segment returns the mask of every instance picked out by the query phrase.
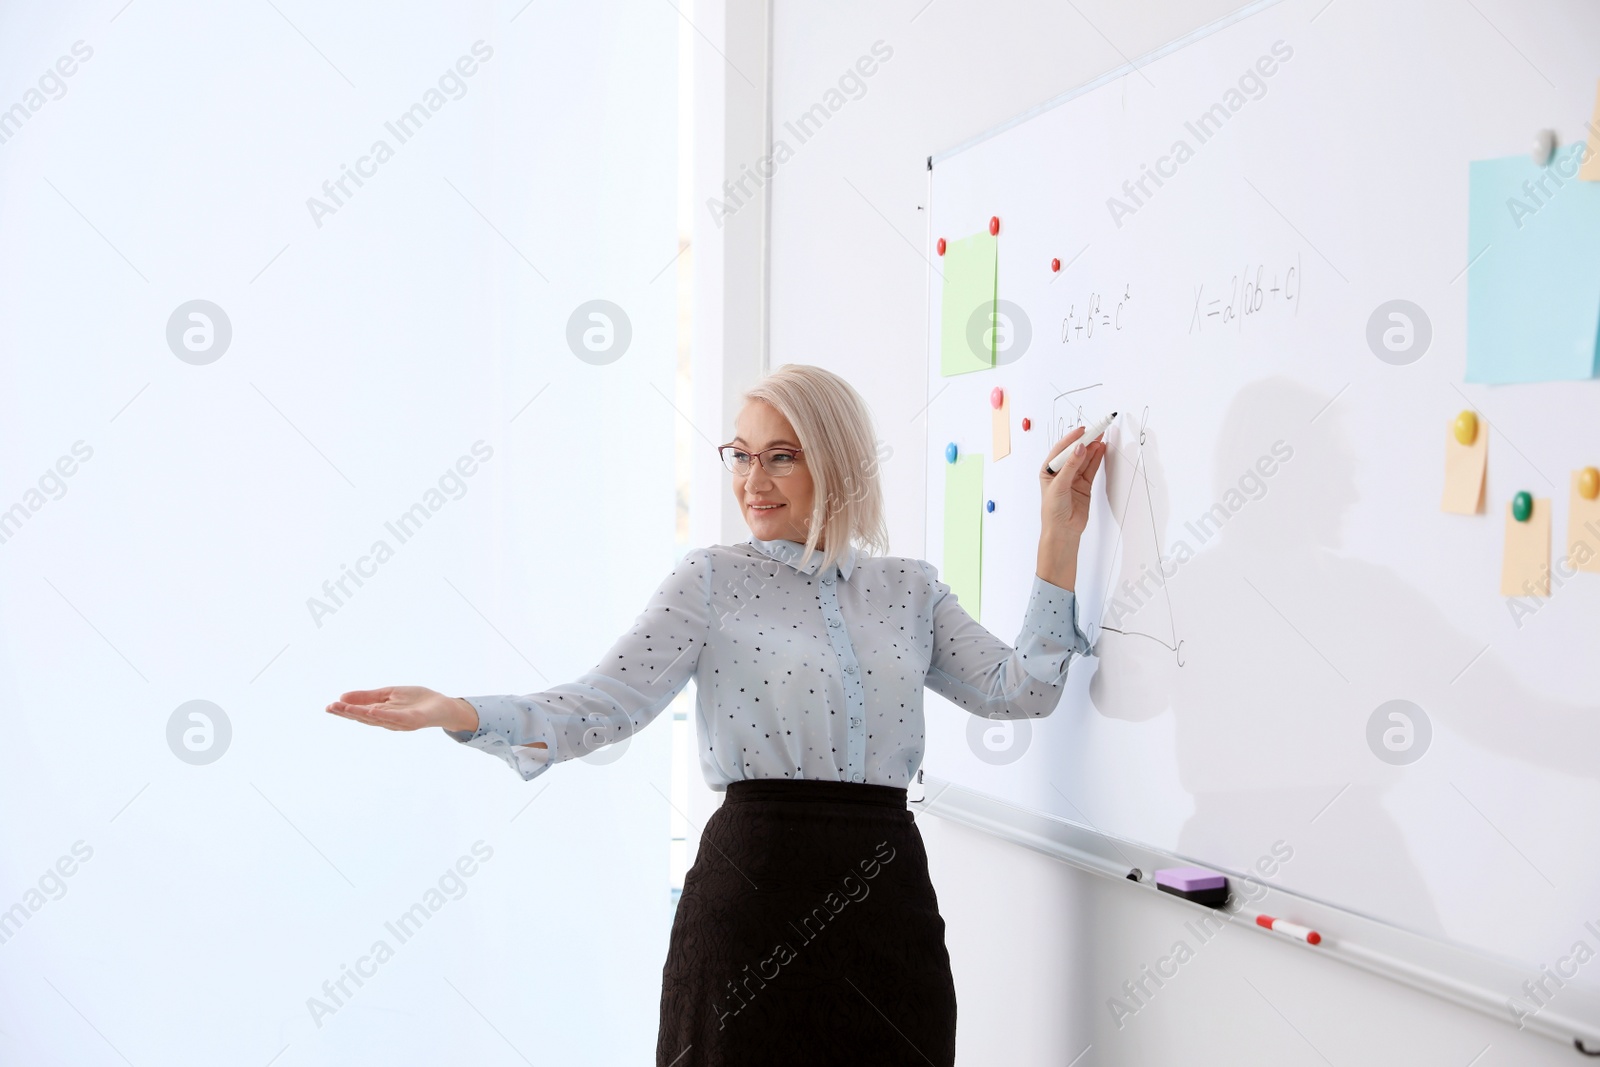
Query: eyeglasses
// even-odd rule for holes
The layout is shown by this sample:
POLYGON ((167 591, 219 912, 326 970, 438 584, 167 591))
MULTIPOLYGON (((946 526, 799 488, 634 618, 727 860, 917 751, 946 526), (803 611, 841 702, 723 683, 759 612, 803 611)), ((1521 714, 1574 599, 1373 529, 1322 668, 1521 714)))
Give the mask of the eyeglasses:
POLYGON ((738 476, 748 476, 754 461, 771 477, 783 477, 792 473, 802 453, 801 449, 785 447, 770 448, 761 452, 752 453, 730 444, 719 447, 718 452, 725 469, 738 476))

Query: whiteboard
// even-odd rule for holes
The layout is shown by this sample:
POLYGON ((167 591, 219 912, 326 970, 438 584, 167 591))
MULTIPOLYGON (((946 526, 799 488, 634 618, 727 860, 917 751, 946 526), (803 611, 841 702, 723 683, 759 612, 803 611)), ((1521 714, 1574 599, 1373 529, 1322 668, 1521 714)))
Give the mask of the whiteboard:
MULTIPOLYGON (((1498 591, 1506 505, 1519 489, 1553 501, 1555 557, 1564 554, 1570 472, 1600 461, 1600 382, 1471 386, 1465 378, 1468 161, 1526 153, 1543 127, 1576 144, 1595 101, 1600 9, 1573 1, 1511 6, 1290 0, 1256 5, 930 162, 927 558, 943 568, 945 445, 986 457, 980 621, 1008 641, 1018 633, 1035 565, 1041 463, 1064 429, 1118 409, 1079 561, 1080 620, 1098 655, 1075 663, 1054 715, 1006 727, 930 697, 927 772, 1002 799, 1536 968, 1569 959, 1576 941, 1600 947, 1600 710, 1593 649, 1600 634, 1600 575, 1578 574, 1517 618, 1498 591), (934 244, 982 231, 998 216, 999 357, 993 370, 940 376, 942 277, 934 244), (1490 435, 1484 514, 1441 513, 1445 434, 1457 412, 1475 407, 1490 435), (1379 359, 1368 326, 1395 300, 1409 301, 1420 359, 1379 359), (997 384, 1011 397, 1012 455, 992 460, 989 394, 997 384), (1126 190, 1165 158, 1135 202, 1126 190), (1194 121, 1220 103, 1223 113, 1195 135, 1194 121)), ((1600 985, 1600 963, 1588 963, 1570 980, 1600 985)))

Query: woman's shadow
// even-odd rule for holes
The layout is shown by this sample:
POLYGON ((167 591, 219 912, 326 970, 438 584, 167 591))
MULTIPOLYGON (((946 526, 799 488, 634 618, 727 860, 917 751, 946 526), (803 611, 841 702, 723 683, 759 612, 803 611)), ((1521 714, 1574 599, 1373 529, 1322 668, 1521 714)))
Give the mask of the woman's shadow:
MULTIPOLYGON (((1595 781, 1600 747, 1600 706, 1571 704, 1528 690, 1492 648, 1458 630, 1433 602, 1389 568, 1341 554, 1343 516, 1360 500, 1339 404, 1288 379, 1267 379, 1240 390, 1225 415, 1215 458, 1211 510, 1170 518, 1159 447, 1147 432, 1142 457, 1127 433, 1107 474, 1109 511, 1122 521, 1120 567, 1105 601, 1103 624, 1126 632, 1093 631, 1099 661, 1089 692, 1098 713, 1140 722, 1173 709, 1179 780, 1195 808, 1181 829, 1178 852, 1245 871, 1281 840, 1294 850, 1274 882, 1433 935, 1446 936, 1434 892, 1384 798, 1420 768, 1429 820, 1426 831, 1445 843, 1427 848, 1431 877, 1507 903, 1570 912, 1575 930, 1583 918, 1577 897, 1556 892, 1549 876, 1557 858, 1516 846, 1514 826, 1489 822, 1480 802, 1501 788, 1470 773, 1387 763, 1369 740, 1369 718, 1387 700, 1411 700, 1429 718, 1437 744, 1441 727, 1499 758, 1595 781)), ((1585 834, 1600 828, 1597 812, 1568 812, 1585 834)), ((1498 565, 1489 576, 1462 576, 1497 598, 1498 565)), ((1422 536, 1397 522, 1394 537, 1422 536)))

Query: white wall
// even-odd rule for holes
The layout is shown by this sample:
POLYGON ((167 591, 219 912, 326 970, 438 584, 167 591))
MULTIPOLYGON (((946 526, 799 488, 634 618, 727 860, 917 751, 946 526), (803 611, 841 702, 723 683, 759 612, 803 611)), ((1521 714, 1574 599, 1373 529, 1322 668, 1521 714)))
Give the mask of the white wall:
MULTIPOLYGON (((893 454, 885 464, 888 512, 895 553, 922 555, 926 264, 926 157, 1239 7, 1235 0, 1166 0, 1134 6, 1099 0, 1067 4, 906 0, 892 5, 776 1, 774 15, 771 104, 774 138, 788 142, 770 184, 770 360, 821 364, 848 376, 866 396, 893 454), (804 143, 784 126, 820 101, 878 40, 893 53, 804 143)), ((962 1064, 1139 1064, 1180 1056, 1194 1063, 1530 1064, 1576 1062, 1573 1050, 1395 985, 1237 931, 1223 931, 1118 1030, 1105 1002, 1181 937, 1185 914, 1167 904, 961 827, 921 819, 946 923, 960 1003, 958 1047, 962 1064)))
POLYGON ((32 109, 0 146, 0 511, 30 513, 0 544, 0 1064, 252 1064, 643 1063, 653 1051, 668 914, 668 727, 659 722, 630 740, 626 759, 567 763, 533 783, 434 730, 394 734, 323 713, 327 702, 355 687, 411 683, 459 694, 526 692, 578 677, 629 624, 672 563, 673 452, 637 444, 671 439, 673 382, 675 207, 675 13, 669 5, 507 4, 118 3, 0 6, 0 109, 32 109), (607 366, 580 359, 565 330, 576 308, 597 296, 625 307, 633 343, 607 366), (168 344, 168 317, 195 297, 214 302, 233 327, 204 366, 168 344), (368 174, 319 225, 306 204, 344 165, 368 174), (210 737, 168 733, 194 699, 212 701, 210 737), (403 142, 385 127, 430 93, 425 124, 403 142), (419 503, 432 518, 403 541, 384 526, 419 503), (417 904, 427 924, 402 939, 386 927, 417 904), (458 64, 479 40, 494 52, 463 82, 458 64), (40 80, 70 49, 81 58, 66 83, 40 80), (331 597, 346 565, 367 577, 331 597), (393 154, 375 171, 365 168, 381 138, 393 154), (457 467, 479 439, 491 460, 457 467), (334 615, 310 614, 312 596, 335 602, 334 615))
MULTIPOLYGON (((765 260, 767 233, 765 190, 753 187, 732 214, 710 213, 701 206, 712 200, 725 202, 724 182, 762 154, 767 140, 766 103, 769 31, 766 4, 714 0, 681 6, 694 31, 693 80, 694 166, 690 228, 693 263, 692 354, 692 408, 686 413, 692 428, 690 544, 736 543, 750 534, 730 491, 729 479, 712 447, 731 438, 741 394, 760 378, 766 364, 765 260)), ((706 787, 696 758, 689 767, 687 864, 695 862, 700 829, 722 803, 723 794, 706 787)))

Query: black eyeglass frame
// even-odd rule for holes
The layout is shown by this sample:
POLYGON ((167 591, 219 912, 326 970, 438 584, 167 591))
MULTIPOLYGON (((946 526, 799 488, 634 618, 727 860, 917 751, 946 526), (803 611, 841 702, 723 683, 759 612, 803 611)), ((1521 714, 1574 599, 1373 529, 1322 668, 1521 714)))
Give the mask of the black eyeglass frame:
POLYGON ((768 469, 763 458, 766 454, 774 452, 785 452, 793 455, 798 459, 803 457, 804 449, 785 446, 777 446, 758 452, 752 452, 730 443, 717 447, 719 459, 726 470, 737 476, 747 476, 748 470, 742 475, 730 465, 729 450, 743 452, 754 459, 755 463, 765 472, 775 478, 785 477, 793 473, 793 468, 781 474, 768 469))

